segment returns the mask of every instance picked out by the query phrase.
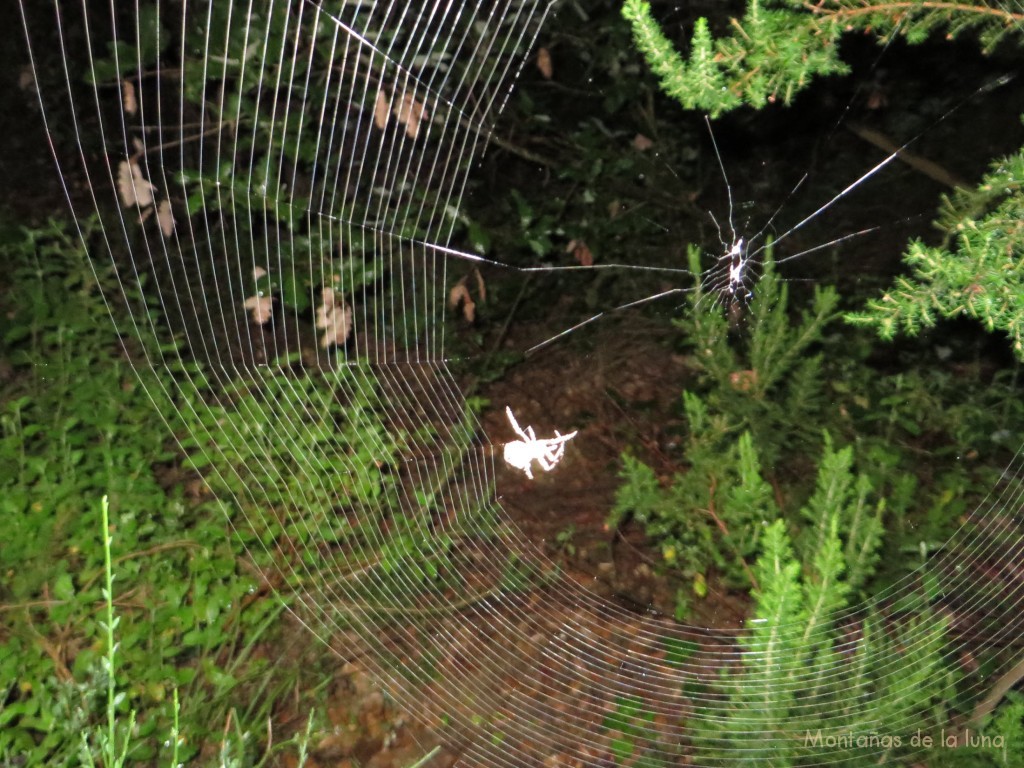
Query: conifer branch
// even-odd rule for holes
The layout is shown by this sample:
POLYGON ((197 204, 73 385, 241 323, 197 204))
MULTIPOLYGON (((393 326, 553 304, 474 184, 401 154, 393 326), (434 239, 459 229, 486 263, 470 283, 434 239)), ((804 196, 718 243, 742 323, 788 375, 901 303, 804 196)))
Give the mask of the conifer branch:
POLYGON ((946 212, 941 223, 947 231, 955 232, 954 250, 928 246, 919 241, 912 242, 903 260, 911 270, 910 275, 898 278, 894 286, 880 298, 869 301, 864 311, 847 315, 847 322, 872 328, 885 340, 901 332, 911 336, 943 319, 965 316, 981 322, 988 331, 1003 331, 1010 336, 1014 353, 1024 361, 1024 262, 1020 257, 1024 250, 1024 192, 1020 179, 1024 178, 1024 149, 1016 155, 997 161, 976 190, 959 190, 945 200, 946 212))
POLYGON ((983 50, 990 52, 1006 35, 1016 32, 1019 38, 1024 14, 1010 9, 1008 4, 975 2, 959 2, 952 0, 825 0, 814 2, 803 1, 798 5, 820 21, 845 27, 868 30, 876 35, 899 34, 912 43, 922 42, 934 29, 945 28, 947 36, 951 38, 969 29, 977 31, 983 50))
POLYGON ((983 50, 990 51, 1006 36, 1014 33, 1023 41, 1024 15, 1005 6, 947 0, 823 0, 748 0, 744 16, 730 19, 731 35, 714 39, 705 18, 696 19, 687 57, 682 56, 666 36, 645 0, 624 0, 622 14, 631 24, 635 42, 665 92, 687 109, 699 109, 714 117, 744 104, 759 108, 773 101, 788 103, 817 76, 847 73, 848 67, 838 57, 838 39, 847 32, 861 30, 881 38, 897 33, 912 43, 921 42, 936 29, 944 28, 949 38, 971 29, 977 33, 983 50))
POLYGON ((832 8, 823 3, 805 3, 804 8, 819 16, 846 22, 865 15, 884 14, 890 15, 925 10, 947 11, 960 14, 996 17, 1008 26, 1024 23, 1024 13, 1014 13, 1005 9, 975 4, 955 2, 942 2, 930 0, 903 0, 899 2, 887 2, 873 3, 857 7, 844 7, 840 1, 832 4, 838 7, 832 8))
POLYGON ((750 0, 744 18, 730 21, 736 32, 732 36, 716 40, 712 36, 706 19, 699 17, 694 26, 688 60, 679 54, 651 13, 650 3, 640 0, 624 0, 622 13, 632 26, 635 43, 653 72, 658 76, 662 90, 685 108, 705 111, 713 117, 746 103, 758 108, 779 99, 787 103, 816 76, 848 71, 838 58, 835 43, 843 30, 840 25, 818 19, 807 13, 761 8, 761 0, 750 0))

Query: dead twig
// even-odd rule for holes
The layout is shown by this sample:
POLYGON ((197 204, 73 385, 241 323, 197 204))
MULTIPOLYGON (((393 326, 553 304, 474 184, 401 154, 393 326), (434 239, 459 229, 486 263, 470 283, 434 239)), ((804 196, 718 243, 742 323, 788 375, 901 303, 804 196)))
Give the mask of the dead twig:
POLYGON ((919 172, 940 183, 955 189, 957 188, 968 189, 970 185, 935 162, 914 154, 902 148, 881 132, 867 127, 855 124, 847 124, 848 129, 860 138, 890 154, 897 153, 897 158, 919 172))
POLYGON ((805 9, 821 17, 842 20, 848 20, 856 17, 880 13, 909 12, 924 10, 934 10, 994 17, 1002 19, 1008 26, 1017 26, 1024 20, 1024 14, 1011 12, 1002 8, 962 2, 953 2, 938 0, 903 0, 896 2, 880 2, 855 8, 836 4, 833 8, 822 2, 804 4, 805 9))

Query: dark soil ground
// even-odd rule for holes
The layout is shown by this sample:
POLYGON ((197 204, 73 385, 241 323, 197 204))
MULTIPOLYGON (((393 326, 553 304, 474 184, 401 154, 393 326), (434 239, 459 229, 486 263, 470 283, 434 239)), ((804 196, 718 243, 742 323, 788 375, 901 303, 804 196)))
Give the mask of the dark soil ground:
MULTIPOLYGON (((631 523, 619 530, 608 529, 607 521, 620 480, 621 452, 627 445, 666 479, 680 470, 678 445, 683 431, 680 394, 690 375, 686 356, 672 351, 675 332, 664 324, 636 317, 601 328, 580 350, 578 345, 555 346, 540 352, 488 387, 487 396, 492 403, 483 425, 491 441, 500 444, 512 438, 501 405, 509 403, 522 424, 533 424, 540 434, 580 429, 555 471, 530 479, 510 468, 503 472, 498 487, 502 504, 525 537, 588 589, 637 613, 674 615, 676 589, 687 588, 668 575, 638 526, 631 523)), ((742 618, 745 599, 712 586, 708 601, 699 601, 690 620, 707 627, 735 627, 742 618)), ((541 328, 525 325, 509 336, 510 345, 529 340, 541 328)))

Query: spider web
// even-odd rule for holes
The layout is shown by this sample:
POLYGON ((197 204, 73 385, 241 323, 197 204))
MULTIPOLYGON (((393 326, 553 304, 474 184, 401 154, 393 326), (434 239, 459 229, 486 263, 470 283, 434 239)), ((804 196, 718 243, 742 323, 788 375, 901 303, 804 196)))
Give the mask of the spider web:
MULTIPOLYGON (((783 689, 739 690, 719 671, 772 651, 781 634, 813 642, 822 628, 782 624, 773 639, 748 629, 709 630, 633 613, 595 596, 537 554, 508 520, 495 493, 497 448, 483 438, 445 358, 452 265, 488 261, 451 244, 469 177, 549 10, 549 3, 319 3, 287 2, 48 4, 22 9, 46 126, 72 211, 101 216, 101 242, 88 242, 96 273, 115 273, 121 290, 104 295, 123 337, 139 342, 134 364, 167 372, 150 397, 175 403, 182 417, 168 431, 205 479, 256 562, 274 564, 273 581, 293 596, 292 611, 341 659, 360 658, 411 715, 433 730, 464 766, 609 765, 616 735, 628 734, 643 764, 742 764, 786 746, 819 718, 826 692, 795 702, 777 733, 765 733, 753 712, 795 692, 816 670, 793 668, 783 689), (692 738, 697 726, 728 728, 728 738, 692 738), (747 695, 751 716, 731 708, 722 694, 747 695)), ((1021 560, 1020 452, 973 517, 981 523, 947 544, 926 590, 910 576, 879 597, 907 615, 950 604, 987 631, 955 638, 949 654, 979 654, 1019 636, 1020 585, 1008 565, 1021 560), (1003 571, 990 592, 972 589, 981 567, 1003 571)), ((913 734, 920 705, 896 687, 884 699, 851 697, 849 718, 880 734, 913 734)), ((922 622, 860 663, 885 676, 944 634, 938 623, 922 622)), ((813 751, 814 764, 842 763, 850 753, 840 742, 813 751)), ((831 652, 856 655, 860 640, 853 634, 831 652)), ((728 287, 733 281, 718 263, 706 277, 728 287)), ((979 692, 992 682, 980 675, 960 687, 979 692)), ((857 605, 837 618, 854 626, 864 607, 857 605)), ((881 744, 866 750, 877 760, 887 752, 881 744)))

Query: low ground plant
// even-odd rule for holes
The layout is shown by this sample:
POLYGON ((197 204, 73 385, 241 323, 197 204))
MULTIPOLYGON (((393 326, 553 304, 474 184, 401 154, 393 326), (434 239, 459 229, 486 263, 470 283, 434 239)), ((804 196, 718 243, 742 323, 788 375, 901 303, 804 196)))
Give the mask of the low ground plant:
MULTIPOLYGON (((111 709, 120 720, 136 711, 127 760, 153 759, 176 716, 174 697, 182 701, 178 729, 190 737, 177 748, 182 763, 198 755, 205 743, 224 743, 241 762, 256 755, 275 695, 295 683, 299 672, 295 664, 260 651, 280 631, 283 602, 262 590, 258 572, 240 543, 229 536, 222 516, 199 512, 174 467, 181 465, 165 429, 179 415, 174 403, 150 397, 160 390, 160 372, 138 365, 133 356, 139 340, 116 330, 101 299, 120 287, 113 274, 93 271, 72 225, 55 222, 34 230, 10 232, 3 246, 8 282, 0 301, 7 319, 0 352, 0 514, 5 526, 5 544, 0 549, 0 679, 5 687, 0 705, 0 760, 13 765, 76 765, 81 757, 80 733, 96 727, 111 709), (112 565, 116 575, 118 691, 110 701, 104 605, 105 550, 96 537, 95 499, 107 496, 115 548, 112 565)), ((86 243, 96 232, 94 222, 82 223, 86 243)), ((127 296, 143 312, 142 297, 127 296)))

